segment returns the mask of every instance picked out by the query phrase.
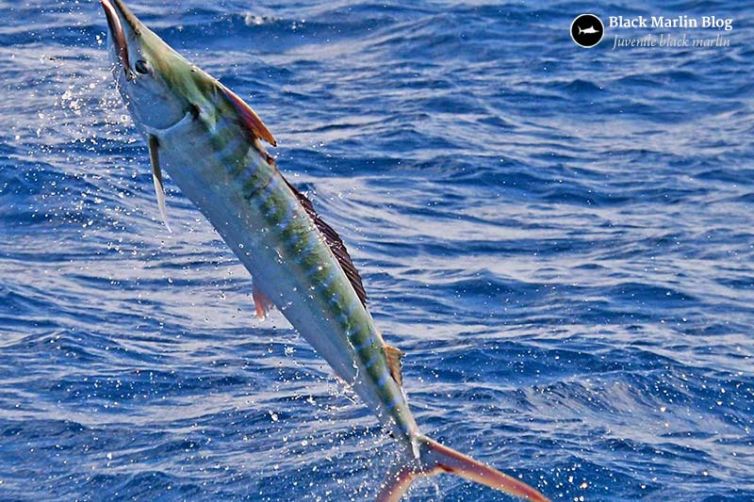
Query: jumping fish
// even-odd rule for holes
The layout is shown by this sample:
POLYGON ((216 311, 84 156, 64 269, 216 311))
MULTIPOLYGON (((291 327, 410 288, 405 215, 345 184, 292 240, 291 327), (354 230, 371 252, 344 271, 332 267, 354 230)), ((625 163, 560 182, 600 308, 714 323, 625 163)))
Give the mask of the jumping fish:
POLYGON ((168 172, 181 191, 198 207, 251 274, 256 314, 263 318, 272 307, 279 309, 291 324, 331 366, 338 377, 348 383, 377 416, 382 424, 402 446, 399 462, 390 470, 376 500, 398 502, 415 478, 448 472, 531 501, 547 501, 543 495, 527 484, 421 435, 408 405, 401 378, 401 351, 385 343, 369 312, 363 283, 341 238, 315 211, 310 200, 285 179, 261 142, 276 146, 275 138, 252 108, 223 84, 183 58, 140 21, 121 0, 100 0, 108 22, 113 76, 137 129, 144 135, 148 145, 155 189, 161 216, 167 222, 162 170, 168 172))

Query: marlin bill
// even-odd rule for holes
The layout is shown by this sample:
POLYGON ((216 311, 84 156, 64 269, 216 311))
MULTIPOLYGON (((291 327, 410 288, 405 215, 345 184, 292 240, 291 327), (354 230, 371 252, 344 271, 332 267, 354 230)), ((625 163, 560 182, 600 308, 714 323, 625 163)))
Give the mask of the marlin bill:
POLYGON ((548 500, 533 487, 428 438, 420 432, 407 403, 401 379, 401 351, 385 343, 367 308, 367 298, 362 281, 341 238, 316 212, 311 202, 286 180, 262 144, 276 145, 275 138, 260 118, 239 96, 177 53, 137 19, 121 0, 100 0, 108 22, 113 74, 118 88, 138 130, 146 139, 160 215, 168 223, 162 172, 167 172, 185 195, 202 212, 252 276, 256 314, 262 318, 276 307, 304 339, 326 360, 339 378, 348 383, 402 448, 399 460, 390 470, 377 496, 377 501, 398 501, 416 478, 449 472, 526 500, 539 501, 548 500))

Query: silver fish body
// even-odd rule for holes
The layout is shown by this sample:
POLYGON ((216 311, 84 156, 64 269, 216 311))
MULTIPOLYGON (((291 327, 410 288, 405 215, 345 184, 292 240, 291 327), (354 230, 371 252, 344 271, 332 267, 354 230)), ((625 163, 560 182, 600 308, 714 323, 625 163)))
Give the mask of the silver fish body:
POLYGON ((410 438, 418 432, 403 392, 392 377, 383 349, 384 342, 364 304, 357 296, 349 280, 318 229, 292 189, 274 165, 252 146, 236 150, 238 138, 223 141, 228 145, 218 150, 219 137, 235 135, 232 124, 208 126, 201 118, 187 115, 181 122, 165 131, 150 129, 147 133, 158 137, 161 163, 181 190, 202 212, 252 275, 255 284, 296 329, 372 409, 393 434, 410 438))
POLYGON ((310 201, 288 183, 262 145, 262 140, 275 146, 275 139, 256 113, 244 101, 225 86, 183 58, 139 21, 121 0, 100 0, 109 24, 114 78, 136 125, 147 139, 160 212, 164 214, 163 168, 182 191, 197 206, 252 275, 257 313, 264 312, 269 304, 276 306, 291 324, 332 367, 335 373, 355 390, 404 449, 377 497, 378 502, 398 501, 415 478, 448 472, 528 500, 546 501, 538 491, 520 481, 430 439, 419 432, 407 402, 400 373, 400 351, 385 343, 368 310, 361 280, 339 235, 316 214, 310 201))

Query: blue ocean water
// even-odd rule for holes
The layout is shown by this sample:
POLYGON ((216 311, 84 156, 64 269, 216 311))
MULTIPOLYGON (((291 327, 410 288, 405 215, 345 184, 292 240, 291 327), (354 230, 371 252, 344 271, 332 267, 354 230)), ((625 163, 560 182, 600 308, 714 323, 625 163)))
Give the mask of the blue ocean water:
MULTIPOLYGON (((405 387, 423 432, 524 479, 555 500, 754 500, 754 115, 754 11, 743 2, 452 2, 294 1, 133 2, 132 8, 168 42, 248 99, 278 139, 278 164, 294 183, 307 190, 323 217, 342 234, 364 278, 372 312, 388 341, 404 350, 405 387), (567 33, 573 16, 582 12, 610 15, 713 15, 735 19, 728 48, 613 48, 610 36, 594 50, 576 48, 567 33)), ((97 2, 0 1, 0 73, 2 84, 0 147, 0 500, 369 500, 396 452, 370 412, 332 377, 328 368, 277 312, 264 323, 254 319, 250 277, 199 213, 168 180, 171 234, 159 222, 145 148, 126 115, 108 72, 104 19, 97 2)), ((416 484, 410 500, 499 501, 499 494, 446 475, 416 484)))

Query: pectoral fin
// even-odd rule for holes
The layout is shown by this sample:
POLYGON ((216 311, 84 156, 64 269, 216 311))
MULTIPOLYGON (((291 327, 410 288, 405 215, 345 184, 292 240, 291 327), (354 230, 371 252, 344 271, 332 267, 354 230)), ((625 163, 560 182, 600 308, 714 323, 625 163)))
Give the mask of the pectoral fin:
POLYGON ((159 159, 159 142, 156 136, 150 135, 149 138, 149 147, 153 181, 159 210, 161 218, 168 231, 172 233, 172 231, 168 222, 165 198, 165 192, 159 159))

